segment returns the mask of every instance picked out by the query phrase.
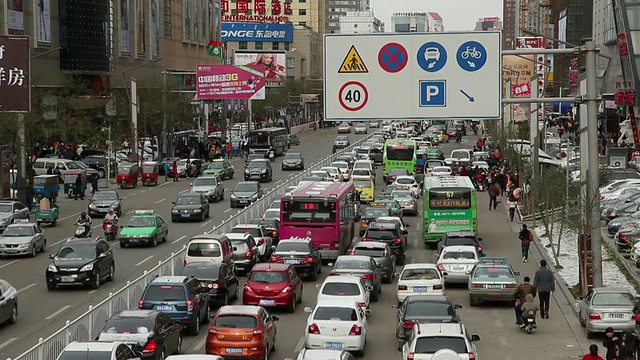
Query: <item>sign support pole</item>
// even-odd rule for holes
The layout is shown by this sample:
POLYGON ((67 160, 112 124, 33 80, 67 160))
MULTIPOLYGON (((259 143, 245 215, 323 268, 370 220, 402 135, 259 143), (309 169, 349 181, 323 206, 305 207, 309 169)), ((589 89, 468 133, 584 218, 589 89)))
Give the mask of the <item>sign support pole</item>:
POLYGON ((132 135, 132 141, 131 148, 133 151, 135 157, 132 162, 138 163, 138 160, 140 155, 138 152, 138 140, 137 117, 138 110, 137 85, 136 78, 130 77, 131 85, 131 113, 132 135))
POLYGON ((27 185, 28 187, 27 171, 26 146, 25 127, 24 114, 18 112, 17 117, 17 130, 18 144, 19 148, 18 153, 19 153, 17 162, 18 172, 18 176, 16 180, 18 192, 17 193, 18 201, 25 205, 28 205, 27 198, 27 185))

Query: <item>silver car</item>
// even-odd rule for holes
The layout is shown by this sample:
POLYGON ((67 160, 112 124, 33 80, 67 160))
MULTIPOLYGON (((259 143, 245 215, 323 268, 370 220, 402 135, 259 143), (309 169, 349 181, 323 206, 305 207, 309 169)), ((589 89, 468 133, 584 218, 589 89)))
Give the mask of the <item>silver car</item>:
POLYGON ((350 140, 348 136, 340 135, 342 136, 337 136, 334 142, 334 146, 338 149, 342 149, 350 146, 350 140))
POLYGON ((16 219, 29 219, 30 211, 23 204, 17 201, 9 200, 2 200, 0 203, 0 231, 3 231, 8 225, 13 223, 16 219))
POLYGON ((219 201, 224 199, 224 189, 222 181, 218 175, 211 175, 207 176, 202 176, 195 179, 193 183, 191 183, 191 193, 201 193, 206 197, 208 201, 219 201))
POLYGON ((403 210, 403 214, 409 213, 413 215, 417 215, 418 210, 417 209, 417 202, 411 191, 407 190, 392 190, 391 195, 401 206, 403 210))
POLYGON ((38 251, 44 252, 46 249, 46 237, 44 231, 37 224, 26 221, 16 220, 14 224, 8 225, 0 237, 0 256, 11 256, 28 255, 35 257, 38 251))
POLYGON ((354 128, 354 133, 357 134, 367 134, 368 130, 366 124, 362 123, 358 123, 360 124, 356 124, 354 128))
POLYGON ((615 332, 627 331, 631 331, 635 329, 635 317, 633 313, 633 309, 637 299, 628 289, 620 287, 601 287, 599 288, 592 288, 585 297, 578 298, 579 314, 579 321, 582 326, 586 328, 587 334, 587 338, 593 338, 599 333, 604 333, 608 327, 612 327, 615 332))

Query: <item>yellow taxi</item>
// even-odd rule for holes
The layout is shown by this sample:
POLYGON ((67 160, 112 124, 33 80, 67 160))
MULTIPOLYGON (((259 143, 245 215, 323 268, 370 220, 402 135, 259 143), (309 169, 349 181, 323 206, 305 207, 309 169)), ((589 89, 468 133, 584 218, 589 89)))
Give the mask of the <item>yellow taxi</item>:
POLYGON ((365 176, 354 176, 351 180, 355 186, 356 190, 360 192, 360 199, 361 203, 370 203, 374 200, 375 192, 375 185, 371 177, 365 176))

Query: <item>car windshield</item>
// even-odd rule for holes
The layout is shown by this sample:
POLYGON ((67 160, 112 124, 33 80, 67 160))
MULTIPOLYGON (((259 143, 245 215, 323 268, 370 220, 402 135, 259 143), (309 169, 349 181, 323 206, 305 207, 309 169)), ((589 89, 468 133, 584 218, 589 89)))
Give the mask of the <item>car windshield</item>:
POLYGON ((249 162, 247 166, 249 168, 266 168, 267 166, 264 160, 253 160, 249 162))
POLYGON ((218 243, 203 243, 193 242, 195 243, 190 243, 187 252, 187 256, 194 257, 221 257, 221 251, 220 247, 218 243))
POLYGON ((336 141, 347 141, 349 140, 347 136, 338 136, 337 138, 336 136, 336 141))
POLYGON ((66 245, 61 248, 58 252, 56 256, 58 259, 71 260, 92 260, 96 258, 96 249, 95 245, 91 244, 92 245, 66 245))
POLYGON ((340 307, 318 307, 315 312, 313 318, 315 320, 320 320, 343 321, 357 321, 358 319, 356 311, 354 308, 340 307))
POLYGON ((286 155, 285 153, 284 159, 289 160, 294 160, 301 159, 301 154, 299 153, 287 153, 286 155))
POLYGON ((194 264, 189 264, 182 269, 180 275, 185 276, 193 276, 198 279, 217 279, 219 276, 219 266, 204 266, 195 262, 194 264))
POLYGON ((443 253, 443 259, 467 260, 472 260, 476 259, 475 253, 470 251, 449 251, 443 253))
POLYGON ((326 283, 322 289, 322 295, 347 296, 356 296, 361 295, 360 289, 358 285, 353 283, 326 283))
POLYGON ((118 200, 118 196, 117 194, 113 192, 103 191, 98 191, 93 195, 92 200, 95 201, 116 201, 118 200))
POLYGON ((339 171, 337 170, 339 169, 335 168, 324 167, 320 169, 320 171, 324 171, 330 174, 335 174, 339 171))
POLYGON ((108 320, 103 328, 103 332, 111 334, 149 334, 151 329, 154 327, 154 322, 153 318, 137 316, 135 317, 114 317, 108 320))
POLYGON ((408 198, 412 199, 413 197, 412 193, 410 191, 402 190, 395 190, 391 192, 391 196, 395 198, 408 198))
POLYGON ((257 192, 258 190, 257 184, 251 183, 241 183, 237 184, 234 190, 236 192, 257 192))
POLYGON ((415 354, 433 354, 442 349, 449 349, 459 354, 466 354, 468 353, 465 340, 461 337, 429 336, 431 337, 421 337, 417 339, 414 351, 415 354))
POLYGON ((250 281, 263 284, 275 284, 282 283, 287 281, 287 277, 285 272, 267 271, 255 271, 251 273, 249 280, 250 281))
POLYGON ((364 213, 364 217, 369 218, 377 218, 381 216, 385 216, 389 215, 389 211, 386 208, 382 207, 368 207, 370 208, 366 208, 364 213))
POLYGON ((154 218, 150 217, 133 217, 127 222, 126 227, 141 228, 151 227, 155 227, 156 226, 154 218))
POLYGON ((217 182, 216 178, 212 177, 200 177, 202 178, 198 178, 193 182, 193 186, 214 186, 218 183, 217 182))
POLYGON ((391 175, 396 176, 407 175, 409 174, 407 170, 402 168, 395 168, 390 170, 389 170, 388 174, 391 175))
POLYGON ((34 230, 32 226, 19 226, 13 225, 15 226, 10 226, 6 228, 4 232, 2 233, 2 237, 14 237, 31 236, 34 234, 34 230))
POLYGON ((340 169, 344 169, 349 167, 347 163, 343 162, 335 162, 330 165, 333 167, 335 167, 340 169))
POLYGON ((12 205, 10 204, 0 204, 0 213, 12 213, 12 205))
POLYGON ((248 223, 256 225, 264 225, 266 228, 271 229, 277 229, 278 227, 276 223, 275 219, 253 219, 248 223))
POLYGON ((180 196, 176 201, 175 205, 190 205, 199 204, 201 203, 200 198, 199 196, 180 196))
POLYGON ((349 257, 341 257, 335 262, 334 269, 339 270, 345 269, 354 270, 370 270, 370 263, 369 259, 356 259, 349 257))
POLYGON ((252 329, 256 328, 257 324, 256 318, 252 316, 234 315, 222 315, 217 317, 215 323, 212 327, 221 328, 231 328, 252 329))
POLYGON ((415 183, 415 180, 411 178, 398 178, 396 181, 396 183, 404 185, 411 185, 415 183))
POLYGON ((429 280, 440 279, 440 275, 438 271, 434 268, 412 268, 410 269, 404 269, 401 275, 401 280, 429 280))
MULTIPOLYGON (((88 354, 86 350, 82 351, 77 351, 63 351, 56 360, 87 360, 88 354)), ((112 354, 111 350, 107 351, 95 351, 91 350, 90 355, 91 360, 112 360, 112 354)))
POLYGON ((372 188, 372 182, 368 180, 354 180, 353 183, 356 188, 372 188))
POLYGON ((233 247, 237 250, 235 250, 233 251, 242 252, 244 256, 244 253, 250 250, 246 240, 232 240, 231 242, 233 247))
POLYGON ((308 253, 309 251, 309 246, 307 243, 291 241, 282 241, 277 244, 276 252, 301 252, 308 253))
POLYGON ((249 234, 255 237, 262 237, 262 235, 260 229, 256 228, 249 228, 242 227, 238 228, 235 228, 231 229, 230 233, 245 234, 249 234))
POLYGON ((143 297, 144 301, 186 301, 186 294, 185 287, 181 285, 177 286, 167 285, 153 284, 148 286, 147 290, 143 297))
POLYGON ((359 246, 355 248, 354 249, 354 255, 361 255, 373 257, 379 257, 377 258, 385 257, 386 253, 384 248, 375 247, 359 246))
POLYGON ((406 313, 406 317, 425 316, 454 317, 455 313, 454 307, 450 303, 442 301, 413 301, 407 304, 406 313))
POLYGON ((632 295, 628 293, 597 293, 593 298, 592 305, 597 306, 634 306, 635 301, 632 295))
POLYGON ((354 169, 352 173, 353 176, 370 176, 371 174, 369 170, 365 169, 354 169))
POLYGON ((501 267, 491 266, 489 267, 485 266, 477 269, 473 277, 475 281, 484 282, 492 282, 509 281, 513 281, 514 275, 510 269, 506 267, 501 267))
POLYGON ((208 165, 207 169, 215 170, 219 170, 224 169, 224 166, 222 162, 213 162, 208 165))
POLYGON ((367 231, 366 236, 367 238, 374 239, 386 240, 390 240, 398 238, 398 237, 393 231, 387 230, 382 230, 372 229, 367 231))

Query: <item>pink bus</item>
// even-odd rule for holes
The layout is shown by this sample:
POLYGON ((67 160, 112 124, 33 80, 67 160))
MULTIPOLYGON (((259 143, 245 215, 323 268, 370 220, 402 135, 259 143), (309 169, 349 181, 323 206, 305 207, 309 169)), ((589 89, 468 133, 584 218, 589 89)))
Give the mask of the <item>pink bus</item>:
POLYGON ((280 239, 285 239, 293 237, 310 237, 320 252, 323 260, 335 259, 340 255, 345 253, 354 236, 354 225, 356 214, 355 194, 356 190, 352 182, 314 182, 304 184, 283 196, 281 200, 280 223, 280 239))

